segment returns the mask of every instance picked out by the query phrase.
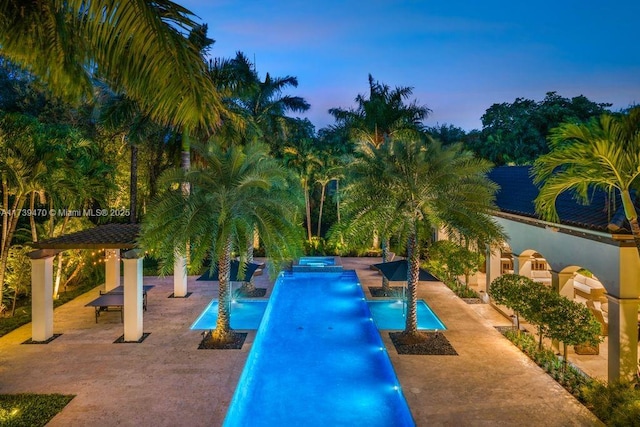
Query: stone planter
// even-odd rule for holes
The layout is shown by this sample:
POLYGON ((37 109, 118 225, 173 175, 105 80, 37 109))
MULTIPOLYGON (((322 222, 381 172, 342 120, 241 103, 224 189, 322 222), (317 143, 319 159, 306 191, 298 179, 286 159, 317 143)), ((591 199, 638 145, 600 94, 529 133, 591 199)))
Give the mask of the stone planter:
POLYGON ((596 345, 584 344, 582 345, 575 345, 574 348, 576 354, 581 355, 598 355, 599 353, 599 345, 596 345))

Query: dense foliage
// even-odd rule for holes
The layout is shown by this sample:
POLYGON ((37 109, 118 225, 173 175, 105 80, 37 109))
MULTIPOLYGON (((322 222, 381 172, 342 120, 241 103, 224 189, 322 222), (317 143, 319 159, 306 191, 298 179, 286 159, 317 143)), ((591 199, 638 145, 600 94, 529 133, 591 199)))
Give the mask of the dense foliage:
POLYGON ((542 349, 542 338, 545 337, 562 342, 564 346, 565 360, 568 345, 575 345, 584 344, 597 345, 600 341, 601 326, 585 305, 567 299, 543 284, 533 281, 527 277, 515 274, 505 274, 495 279, 490 286, 490 295, 496 303, 511 309, 518 315, 522 316, 537 327, 540 340, 539 345, 542 349))
POLYGON ((491 161, 496 165, 513 164, 531 164, 539 156, 548 152, 547 137, 552 129, 563 123, 579 123, 604 113, 611 104, 599 103, 592 102, 582 95, 569 99, 561 96, 554 92, 549 92, 542 101, 537 102, 530 99, 518 98, 512 103, 506 103, 494 104, 488 108, 482 118, 483 125, 481 139, 472 142, 468 147, 480 156, 491 161))

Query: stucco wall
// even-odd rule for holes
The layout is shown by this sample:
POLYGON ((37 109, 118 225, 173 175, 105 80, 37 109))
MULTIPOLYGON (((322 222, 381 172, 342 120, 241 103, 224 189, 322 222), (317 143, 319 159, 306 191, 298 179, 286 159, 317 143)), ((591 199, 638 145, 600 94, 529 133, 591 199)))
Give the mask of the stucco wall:
POLYGON ((637 251, 634 247, 623 247, 613 240, 608 243, 592 240, 568 234, 548 228, 540 227, 496 216, 496 221, 504 228, 508 236, 508 242, 514 254, 518 255, 527 250, 534 250, 542 255, 547 261, 553 271, 560 272, 568 267, 575 266, 585 268, 595 274, 610 294, 617 297, 637 298, 640 294, 640 258, 637 251))

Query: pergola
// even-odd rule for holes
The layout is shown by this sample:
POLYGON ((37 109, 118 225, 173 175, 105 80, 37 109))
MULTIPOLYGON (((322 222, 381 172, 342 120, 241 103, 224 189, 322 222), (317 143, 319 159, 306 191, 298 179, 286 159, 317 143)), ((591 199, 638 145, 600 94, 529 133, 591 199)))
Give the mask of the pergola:
MULTIPOLYGON (((53 330, 53 259, 58 253, 72 249, 105 250, 105 291, 109 291, 121 285, 121 276, 120 261, 122 260, 124 268, 124 293, 123 298, 124 342, 139 342, 143 336, 143 252, 136 247, 140 229, 139 224, 107 224, 78 232, 30 244, 35 250, 28 254, 31 260, 32 272, 32 342, 48 342, 54 337, 53 330)), ((176 264, 174 271, 174 297, 187 297, 186 265, 176 264)))

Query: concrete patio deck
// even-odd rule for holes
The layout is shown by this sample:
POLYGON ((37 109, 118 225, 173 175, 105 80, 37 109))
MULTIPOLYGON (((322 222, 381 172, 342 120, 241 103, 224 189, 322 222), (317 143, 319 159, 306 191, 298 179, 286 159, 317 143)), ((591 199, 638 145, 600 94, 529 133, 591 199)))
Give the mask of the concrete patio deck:
MULTIPOLYGON (((103 313, 96 325, 93 308, 83 306, 98 295, 98 288, 55 310, 53 331, 63 335, 46 345, 28 345, 20 344, 31 337, 30 324, 0 338, 0 393, 59 393, 76 395, 69 405, 50 422, 49 426, 221 426, 256 331, 250 331, 242 350, 197 350, 201 334, 188 328, 212 298, 217 297, 217 282, 199 282, 189 276, 190 297, 185 299, 167 298, 172 292, 172 278, 145 277, 144 282, 156 286, 148 292, 148 311, 144 313, 144 331, 151 333, 143 343, 113 344, 122 333, 119 312, 103 313)), ((509 321, 485 304, 466 305, 440 282, 419 284, 419 298, 424 298, 449 329, 444 333, 459 356, 420 356, 398 355, 385 330, 381 333, 415 420, 418 426, 448 425, 465 426, 491 425, 512 426, 588 426, 601 424, 591 413, 495 330, 494 326, 509 325, 509 321)), ((356 270, 367 295, 369 286, 380 286, 380 275, 368 268, 371 263, 380 262, 380 258, 342 258, 343 268, 356 270)), ((273 285, 266 274, 256 278, 256 286, 268 288, 267 298, 273 285)))

